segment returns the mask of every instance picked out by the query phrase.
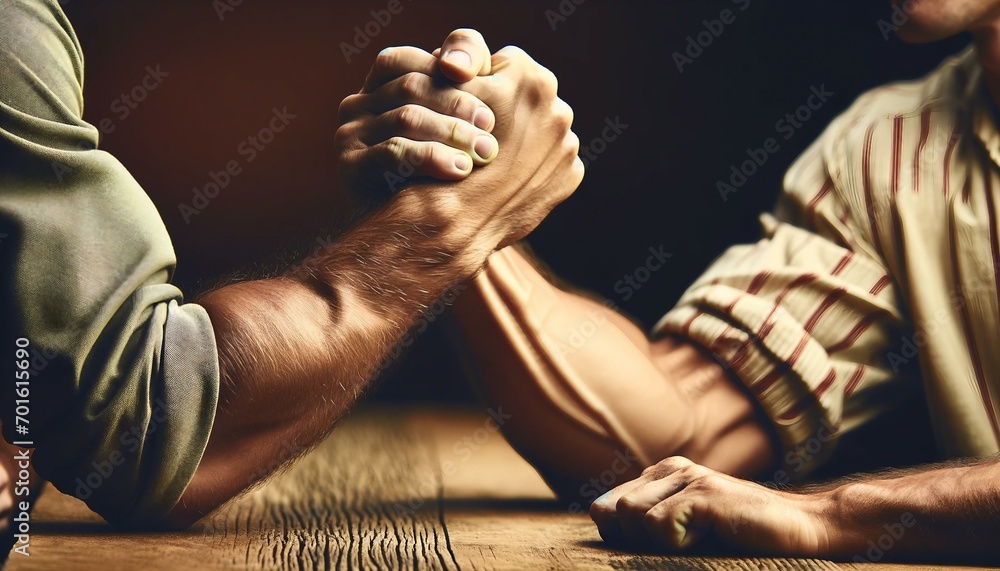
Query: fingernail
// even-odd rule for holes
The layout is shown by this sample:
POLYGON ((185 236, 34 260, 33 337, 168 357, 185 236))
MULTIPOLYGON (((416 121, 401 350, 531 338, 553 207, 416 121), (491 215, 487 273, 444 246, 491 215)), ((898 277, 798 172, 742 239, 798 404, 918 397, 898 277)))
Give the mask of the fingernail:
POLYGON ((476 108, 472 120, 472 122, 476 127, 485 131, 488 130, 492 122, 492 111, 484 107, 476 108))
POLYGON ((487 160, 491 158, 496 149, 496 146, 491 138, 484 136, 476 137, 474 144, 474 150, 480 159, 487 160))
POLYGON ((454 164, 456 168, 460 171, 464 173, 471 167, 470 160, 467 155, 463 154, 457 154, 455 157, 454 164))
POLYGON ((467 52, 459 50, 452 50, 444 54, 443 59, 461 67, 467 68, 471 68, 472 64, 471 56, 467 52))

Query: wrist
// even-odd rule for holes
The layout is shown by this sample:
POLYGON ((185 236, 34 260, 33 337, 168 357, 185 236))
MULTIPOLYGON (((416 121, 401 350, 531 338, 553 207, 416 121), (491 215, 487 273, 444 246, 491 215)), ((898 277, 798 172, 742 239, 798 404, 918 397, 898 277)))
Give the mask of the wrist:
POLYGON ((426 184, 412 187, 401 193, 388 205, 385 214, 387 218, 402 220, 414 226, 419 239, 426 240, 426 246, 439 252, 438 260, 443 264, 442 270, 455 273, 460 276, 457 282, 471 277, 479 271, 496 248, 502 238, 494 230, 489 216, 480 209, 470 207, 467 201, 462 200, 462 194, 473 192, 466 186, 450 184, 426 184))
POLYGON ((898 523, 900 515, 897 510, 888 509, 886 494, 887 490, 880 485, 869 481, 862 480, 855 482, 845 482, 831 488, 809 493, 820 499, 822 508, 819 515, 827 531, 828 539, 827 554, 847 557, 864 554, 869 547, 869 542, 877 542, 882 534, 887 533, 881 526, 890 526, 895 522, 890 522, 887 518, 895 517, 898 523))

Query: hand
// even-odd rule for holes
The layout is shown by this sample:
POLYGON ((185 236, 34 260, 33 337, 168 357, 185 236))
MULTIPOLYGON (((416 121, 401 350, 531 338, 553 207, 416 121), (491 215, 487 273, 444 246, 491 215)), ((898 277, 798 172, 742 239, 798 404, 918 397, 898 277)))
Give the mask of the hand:
MULTIPOLYGON (((571 195, 583 180, 584 166, 578 155, 579 139, 571 130, 573 115, 572 108, 557 96, 558 83, 554 74, 537 63, 520 48, 509 45, 492 56, 489 75, 474 77, 458 86, 487 104, 497 117, 493 133, 503 150, 492 164, 471 174, 465 182, 452 188, 452 198, 465 203, 467 212, 482 225, 478 232, 485 232, 490 247, 498 249, 515 242, 530 233, 553 208, 571 195)), ((442 67, 455 50, 447 43, 442 49, 442 67)), ((461 75, 456 69, 449 69, 452 77, 461 75)))
POLYGON ((458 29, 446 40, 449 55, 458 58, 463 65, 457 65, 448 60, 441 61, 421 49, 410 47, 387 48, 379 54, 361 92, 345 98, 340 107, 341 126, 336 133, 335 140, 341 175, 347 189, 360 196, 368 195, 383 196, 398 190, 417 177, 429 177, 450 181, 463 179, 471 172, 473 165, 489 164, 497 155, 500 146, 490 132, 496 122, 492 111, 479 99, 450 85, 446 78, 465 80, 479 73, 490 73, 490 58, 488 49, 480 34, 458 29))
POLYGON ((591 505, 591 515, 606 542, 636 545, 652 544, 662 548, 677 550, 688 548, 704 537, 711 537, 733 546, 753 552, 809 557, 830 553, 831 509, 833 503, 826 493, 804 494, 781 491, 719 473, 680 457, 670 457, 645 470, 641 477, 617 487, 591 505))
POLYGON ((554 75, 517 48, 509 47, 490 57, 483 37, 473 30, 456 30, 438 51, 441 60, 414 48, 395 48, 380 55, 361 94, 346 98, 340 107, 344 123, 337 135, 342 175, 350 190, 395 190, 403 179, 420 176, 456 181, 469 176, 473 166, 465 161, 466 157, 482 165, 501 157, 502 166, 489 168, 490 174, 450 187, 436 186, 424 196, 424 212, 452 212, 459 241, 475 241, 471 250, 490 251, 522 239, 558 204, 574 191, 583 178, 583 164, 577 155, 580 141, 570 129, 573 110, 556 96, 557 84, 554 75), (512 147, 499 152, 504 143, 493 132, 492 140, 479 136, 494 131, 497 124, 512 147), (458 89, 440 83, 440 75, 459 82, 458 89), (494 105, 504 110, 502 119, 495 114, 494 105))

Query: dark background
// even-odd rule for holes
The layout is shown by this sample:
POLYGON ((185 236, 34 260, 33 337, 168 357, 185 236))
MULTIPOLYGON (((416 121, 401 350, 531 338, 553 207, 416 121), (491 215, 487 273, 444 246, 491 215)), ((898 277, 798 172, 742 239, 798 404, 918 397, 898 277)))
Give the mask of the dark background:
MULTIPOLYGON (((73 1, 65 4, 86 55, 86 118, 94 124, 111 117, 114 127, 101 144, 124 163, 158 205, 180 258, 176 278, 189 298, 227 276, 268 273, 342 224, 349 214, 337 178, 332 146, 340 100, 360 87, 377 52, 384 46, 407 44, 433 50, 454 27, 473 27, 482 31, 493 49, 516 43, 559 76, 561 96, 576 109, 575 129, 585 144, 601 133, 605 119, 618 117, 630 127, 592 164, 581 189, 534 233, 529 241, 540 255, 564 278, 609 298, 648 327, 670 308, 689 283, 728 245, 758 237, 757 215, 774 202, 784 170, 838 112, 864 90, 890 80, 918 77, 967 43, 966 37, 925 46, 907 46, 894 37, 885 40, 876 22, 890 17, 889 2, 819 2, 751 0, 744 12, 732 1, 663 2, 587 0, 553 30, 545 12, 559 9, 559 0, 471 2, 402 0, 403 10, 348 64, 341 49, 387 0, 341 1, 245 1, 218 15, 219 0, 152 2, 73 1), (237 144, 266 125, 275 106, 298 116, 202 213, 186 225, 177 207, 231 160, 241 160, 237 144), (715 182, 728 176, 730 165, 744 161, 746 149, 777 135, 781 148, 747 184, 724 203, 715 182), (734 9, 736 19, 680 74, 671 57, 725 8, 734 9), (613 284, 646 260, 647 248, 661 245, 674 256, 631 299, 624 300, 613 284), (787 142, 775 133, 775 121, 805 102, 813 85, 836 94, 787 142), (140 83, 148 66, 158 66, 170 75, 122 120, 111 107, 114 100, 140 83)), ((376 400, 463 400, 472 398, 439 325, 425 333, 397 367, 379 383, 376 400)))

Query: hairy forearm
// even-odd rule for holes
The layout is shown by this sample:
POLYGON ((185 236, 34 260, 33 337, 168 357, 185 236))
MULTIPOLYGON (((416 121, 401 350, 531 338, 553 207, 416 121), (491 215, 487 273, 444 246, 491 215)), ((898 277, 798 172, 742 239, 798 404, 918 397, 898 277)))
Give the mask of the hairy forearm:
POLYGON ((968 558, 1000 558, 1000 548, 993 539, 1000 531, 1000 462, 995 457, 985 460, 964 460, 938 465, 850 478, 811 492, 828 498, 832 555, 872 559, 876 556, 890 559, 942 556, 968 558))
POLYGON ((276 278, 232 284, 210 292, 198 299, 212 318, 219 354, 221 378, 220 396, 211 438, 195 477, 169 519, 178 524, 191 523, 263 478, 318 441, 357 399, 392 348, 412 324, 416 315, 451 285, 476 273, 489 251, 477 251, 468 213, 462 227, 455 222, 459 217, 446 200, 431 201, 414 188, 368 218, 331 245, 285 275, 276 278))

